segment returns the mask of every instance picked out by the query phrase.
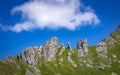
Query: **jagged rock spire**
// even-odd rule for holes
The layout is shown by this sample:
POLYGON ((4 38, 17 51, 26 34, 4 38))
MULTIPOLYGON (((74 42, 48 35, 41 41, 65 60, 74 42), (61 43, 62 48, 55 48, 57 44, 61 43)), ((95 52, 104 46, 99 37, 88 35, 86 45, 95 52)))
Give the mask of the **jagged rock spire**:
POLYGON ((58 41, 57 37, 52 37, 50 41, 47 42, 42 51, 42 56, 45 60, 50 61, 54 60, 56 53, 56 52, 58 48, 58 41))
POLYGON ((88 47, 86 38, 85 40, 79 40, 77 44, 78 54, 79 57, 84 56, 86 56, 88 54, 88 50, 87 46, 88 47))

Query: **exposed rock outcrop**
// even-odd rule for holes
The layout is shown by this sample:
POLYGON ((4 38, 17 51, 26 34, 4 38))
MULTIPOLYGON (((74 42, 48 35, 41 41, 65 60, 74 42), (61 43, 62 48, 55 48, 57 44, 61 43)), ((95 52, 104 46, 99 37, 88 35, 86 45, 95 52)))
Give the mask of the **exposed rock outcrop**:
POLYGON ((30 70, 26 70, 26 71, 25 75, 34 75, 30 70))
POLYGON ((67 57, 68 62, 74 67, 77 67, 77 63, 76 65, 73 60, 72 60, 70 56, 71 56, 71 52, 68 52, 67 57))
POLYGON ((88 55, 88 49, 87 40, 86 39, 84 40, 79 40, 77 44, 78 54, 79 57, 88 55))
POLYGON ((113 71, 111 75, 118 75, 118 74, 114 72, 113 71))
POLYGON ((61 56, 65 49, 64 43, 62 43, 61 46, 61 50, 59 54, 59 56, 61 56))
POLYGON ((37 65, 37 57, 38 59, 37 55, 38 56, 45 59, 45 60, 50 61, 51 61, 55 58, 56 52, 58 48, 58 41, 56 37, 52 37, 54 38, 51 38, 51 40, 47 42, 45 46, 35 47, 34 48, 30 47, 26 48, 18 57, 18 59, 22 60, 24 62, 29 65, 33 66, 37 65))
POLYGON ((41 59, 42 58, 42 54, 43 46, 42 45, 39 47, 34 47, 34 50, 36 51, 37 57, 38 55, 41 59))
POLYGON ((59 58, 58 58, 60 65, 63 61, 63 59, 62 55, 65 50, 64 42, 63 44, 62 42, 61 46, 59 54, 58 53, 59 58))
POLYGON ((98 54, 100 58, 104 59, 104 60, 108 59, 107 54, 107 44, 104 42, 99 42, 101 43, 97 44, 96 49, 99 54, 98 54))
POLYGON ((86 59, 81 59, 79 60, 80 64, 80 65, 90 67, 88 68, 93 68, 93 63, 94 65, 93 60, 93 59, 88 58, 86 59))
POLYGON ((35 67, 32 68, 34 69, 33 72, 27 69, 25 73, 25 75, 41 75, 39 69, 38 69, 35 67))
POLYGON ((29 65, 33 66, 37 65, 37 58, 35 54, 35 50, 31 47, 26 48, 18 57, 18 59, 19 59, 28 64, 29 65))
POLYGON ((54 38, 50 38, 52 39, 46 43, 46 44, 42 49, 42 56, 46 61, 50 61, 54 60, 56 53, 58 49, 58 39, 56 37, 52 37, 54 38))
POLYGON ((99 42, 101 43, 97 44, 96 49, 98 52, 105 52, 106 53, 107 52, 106 48, 107 50, 107 44, 104 42, 99 42))

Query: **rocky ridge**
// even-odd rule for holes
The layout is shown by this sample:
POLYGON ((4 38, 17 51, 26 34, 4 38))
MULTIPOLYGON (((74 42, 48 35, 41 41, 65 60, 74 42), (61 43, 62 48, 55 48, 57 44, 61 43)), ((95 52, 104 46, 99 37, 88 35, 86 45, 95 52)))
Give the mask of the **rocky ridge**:
POLYGON ((106 42, 107 46, 109 47, 113 47, 115 43, 116 44, 119 43, 120 45, 120 24, 117 29, 113 32, 106 38, 101 41, 106 42))

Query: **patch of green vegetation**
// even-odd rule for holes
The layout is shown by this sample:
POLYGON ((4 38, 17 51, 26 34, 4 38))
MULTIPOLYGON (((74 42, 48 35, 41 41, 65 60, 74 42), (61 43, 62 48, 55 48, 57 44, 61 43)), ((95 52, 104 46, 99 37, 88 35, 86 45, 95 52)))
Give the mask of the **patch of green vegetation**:
POLYGON ((3 60, 3 61, 0 61, 0 73, 1 75, 25 75, 26 69, 30 70, 32 72, 34 71, 30 67, 28 67, 28 65, 19 60, 16 57, 12 57, 10 60, 3 60), (12 60, 10 61, 10 60, 12 60), (11 62, 12 61, 12 62, 11 62))
POLYGON ((110 48, 108 48, 108 56, 113 59, 113 55, 116 55, 118 57, 116 58, 120 60, 120 44, 115 44, 114 47, 110 48))
POLYGON ((79 63, 78 50, 76 49, 74 49, 72 53, 71 58, 76 64, 80 64, 79 63))

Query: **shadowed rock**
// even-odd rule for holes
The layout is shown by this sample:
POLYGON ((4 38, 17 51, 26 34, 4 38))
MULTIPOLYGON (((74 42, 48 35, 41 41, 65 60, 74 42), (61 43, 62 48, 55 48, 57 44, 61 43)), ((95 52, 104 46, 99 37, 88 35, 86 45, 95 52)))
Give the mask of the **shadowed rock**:
POLYGON ((88 55, 88 50, 87 46, 88 47, 86 38, 85 40, 79 40, 77 44, 78 54, 79 57, 88 55))

